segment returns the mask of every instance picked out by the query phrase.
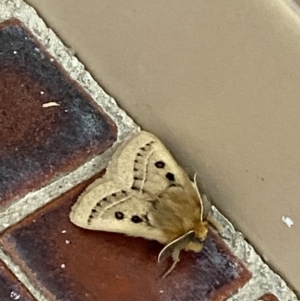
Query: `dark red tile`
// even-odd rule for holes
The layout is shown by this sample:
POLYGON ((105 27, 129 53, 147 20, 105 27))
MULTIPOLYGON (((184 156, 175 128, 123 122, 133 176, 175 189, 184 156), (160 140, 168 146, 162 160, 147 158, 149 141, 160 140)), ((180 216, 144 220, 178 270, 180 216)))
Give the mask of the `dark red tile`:
POLYGON ((111 146, 116 139, 117 129, 113 121, 100 109, 89 95, 74 81, 61 68, 50 56, 31 34, 18 20, 12 20, 0 24, 0 139, 1 143, 0 152, 0 206, 6 206, 9 202, 31 190, 39 188, 64 173, 71 171, 90 158, 103 152, 111 146), (56 102, 59 106, 44 108, 43 103, 56 102))
POLYGON ((183 253, 180 262, 174 271, 165 279, 160 278, 169 263, 157 266, 157 255, 163 246, 153 241, 148 241, 141 238, 134 238, 119 234, 85 230, 74 226, 69 220, 69 212, 78 195, 82 192, 84 186, 81 185, 22 221, 18 224, 7 230, 1 238, 1 243, 5 249, 23 269, 34 284, 42 289, 44 294, 51 300, 87 301, 92 300, 118 301, 122 300, 127 301, 159 300, 202 301, 209 300, 218 301, 225 300, 248 281, 251 277, 250 272, 233 256, 220 238, 215 234, 211 233, 206 241, 204 251, 198 254, 192 253, 183 253))
POLYGON ((276 296, 271 293, 266 293, 268 294, 265 294, 258 299, 257 301, 279 301, 279 300, 276 296))
POLYGON ((25 301, 33 301, 35 300, 25 287, 18 281, 9 269, 5 266, 3 262, 0 261, 0 300, 3 301, 10 301, 14 300, 25 301))

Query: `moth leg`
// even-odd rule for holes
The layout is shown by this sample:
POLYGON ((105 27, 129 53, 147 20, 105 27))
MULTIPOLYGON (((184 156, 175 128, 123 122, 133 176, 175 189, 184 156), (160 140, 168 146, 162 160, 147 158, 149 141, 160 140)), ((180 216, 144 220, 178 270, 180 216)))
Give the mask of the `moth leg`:
POLYGON ((226 236, 224 232, 224 228, 215 220, 210 216, 209 215, 206 219, 206 220, 218 233, 222 238, 223 239, 229 241, 231 240, 231 238, 226 236))
POLYGON ((177 264, 180 260, 179 258, 180 250, 174 250, 174 252, 172 254, 172 258, 174 262, 173 263, 171 267, 166 271, 162 277, 163 278, 164 278, 173 271, 177 264))

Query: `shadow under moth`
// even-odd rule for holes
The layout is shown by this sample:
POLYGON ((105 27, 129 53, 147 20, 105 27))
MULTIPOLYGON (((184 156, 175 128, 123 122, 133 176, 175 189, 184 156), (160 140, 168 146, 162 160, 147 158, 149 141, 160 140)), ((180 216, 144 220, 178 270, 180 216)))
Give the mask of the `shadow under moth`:
POLYGON ((91 184, 73 206, 70 215, 70 220, 77 226, 88 229, 121 233, 131 236, 142 237, 146 239, 155 240, 165 245, 158 257, 158 263, 171 256, 173 260, 173 264, 164 276, 172 271, 179 260, 180 250, 201 252, 208 230, 208 222, 203 220, 205 216, 203 202, 195 181, 191 181, 188 176, 176 162, 170 153, 160 141, 153 135, 145 131, 141 131, 132 135, 130 139, 123 142, 114 154, 109 164, 105 175, 91 184))

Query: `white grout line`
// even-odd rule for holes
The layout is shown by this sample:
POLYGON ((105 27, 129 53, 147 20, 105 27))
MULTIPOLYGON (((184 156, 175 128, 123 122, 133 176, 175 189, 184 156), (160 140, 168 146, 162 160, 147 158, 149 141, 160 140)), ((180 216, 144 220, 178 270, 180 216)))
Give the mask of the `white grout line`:
POLYGON ((0 248, 0 258, 12 272, 17 278, 20 282, 24 284, 24 285, 35 298, 40 301, 49 301, 44 295, 33 286, 26 275, 21 269, 18 265, 16 265, 8 255, 0 248))

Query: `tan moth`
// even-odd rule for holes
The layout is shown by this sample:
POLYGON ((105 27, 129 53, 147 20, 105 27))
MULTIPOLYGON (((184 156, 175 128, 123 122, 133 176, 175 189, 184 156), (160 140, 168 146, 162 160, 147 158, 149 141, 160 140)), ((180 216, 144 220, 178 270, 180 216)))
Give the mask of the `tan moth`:
POLYGON ((170 153, 160 141, 153 135, 145 131, 141 131, 132 135, 130 139, 122 143, 113 156, 104 176, 90 185, 73 206, 70 215, 71 221, 76 225, 87 229, 121 233, 131 236, 142 237, 146 239, 155 240, 165 245, 158 257, 159 262, 172 255, 174 263, 165 275, 172 271, 179 260, 179 255, 182 250, 198 252, 203 248, 203 243, 208 233, 208 222, 203 220, 204 210, 202 199, 195 182, 191 181, 188 176, 176 162, 170 153))

